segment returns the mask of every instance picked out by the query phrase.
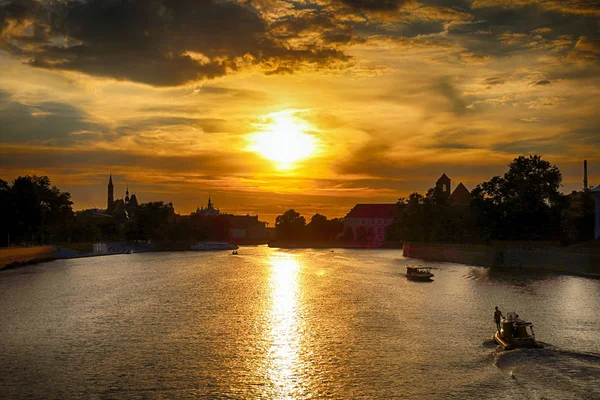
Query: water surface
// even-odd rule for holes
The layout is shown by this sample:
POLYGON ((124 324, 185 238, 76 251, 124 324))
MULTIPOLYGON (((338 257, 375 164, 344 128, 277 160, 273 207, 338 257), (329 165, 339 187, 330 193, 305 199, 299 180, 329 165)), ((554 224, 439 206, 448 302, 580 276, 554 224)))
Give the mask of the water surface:
POLYGON ((241 247, 238 257, 225 253, 150 253, 58 261, 0 273, 0 392, 7 398, 84 399, 250 398, 449 398, 600 399, 600 343, 600 280, 533 272, 501 271, 448 263, 420 263, 436 268, 434 283, 408 282, 404 274, 407 262, 398 250, 280 250, 263 247, 241 247), (493 310, 497 304, 504 312, 513 310, 534 323, 538 339, 548 344, 545 349, 500 351, 490 339, 494 331, 493 310))

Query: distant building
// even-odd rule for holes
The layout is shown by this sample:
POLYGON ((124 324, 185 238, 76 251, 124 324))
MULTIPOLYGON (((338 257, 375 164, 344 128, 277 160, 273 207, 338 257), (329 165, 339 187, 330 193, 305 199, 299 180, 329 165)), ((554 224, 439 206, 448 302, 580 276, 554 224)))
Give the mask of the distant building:
POLYGON ((461 181, 456 188, 452 193, 450 197, 450 204, 454 206, 469 206, 471 202, 472 197, 470 192, 461 181))
POLYGON ((258 219, 258 215, 253 216, 247 215, 243 215, 221 214, 225 219, 229 225, 229 229, 232 241, 237 243, 250 242, 252 243, 257 242, 265 243, 268 239, 268 233, 266 229, 266 222, 260 221, 258 219))
POLYGON ((598 185, 598 186, 590 191, 595 202, 595 232, 594 237, 596 240, 600 239, 600 185, 598 185))
POLYGON ((470 205, 471 199, 472 197, 469 190, 465 186, 461 181, 454 191, 451 190, 451 179, 444 173, 436 182, 436 188, 440 190, 441 192, 446 194, 448 198, 451 205, 456 206, 460 205, 465 206, 470 205))
POLYGON ((450 197, 451 193, 451 179, 444 173, 436 182, 436 188, 440 190, 448 196, 448 198, 450 197))
POLYGON ((202 207, 198 207, 190 216, 185 218, 193 224, 198 222, 198 220, 214 218, 220 218, 222 222, 228 226, 230 239, 234 242, 241 243, 267 243, 268 237, 268 233, 266 227, 267 223, 259 220, 259 215, 252 216, 248 214, 244 215, 237 215, 222 213, 219 209, 215 207, 209 194, 208 202, 206 208, 202 207))
POLYGON ((396 204, 356 204, 344 218, 344 230, 352 229, 354 241, 366 243, 374 247, 378 247, 384 242, 386 229, 394 220, 398 215, 398 208, 396 204))
POLYGON ((207 216, 218 216, 221 214, 219 209, 214 208, 210 195, 209 195, 208 199, 208 203, 206 208, 200 207, 202 208, 198 208, 195 212, 196 215, 207 216))
POLYGON ((114 187, 111 174, 109 177, 106 213, 118 219, 129 219, 130 216, 136 213, 139 207, 138 201, 136 196, 134 193, 130 198, 128 187, 126 188, 125 197, 126 198, 114 200, 114 187))

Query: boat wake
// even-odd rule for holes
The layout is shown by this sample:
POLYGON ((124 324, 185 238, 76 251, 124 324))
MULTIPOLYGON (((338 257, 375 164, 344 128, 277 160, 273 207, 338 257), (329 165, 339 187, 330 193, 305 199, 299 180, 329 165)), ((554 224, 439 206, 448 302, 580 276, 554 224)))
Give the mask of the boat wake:
POLYGON ((545 349, 519 349, 508 351, 498 351, 494 358, 494 363, 497 368, 507 373, 508 377, 534 398, 567 399, 594 398, 600 398, 600 387, 591 383, 600 380, 600 354, 572 352, 555 348, 551 345, 544 343, 545 349))

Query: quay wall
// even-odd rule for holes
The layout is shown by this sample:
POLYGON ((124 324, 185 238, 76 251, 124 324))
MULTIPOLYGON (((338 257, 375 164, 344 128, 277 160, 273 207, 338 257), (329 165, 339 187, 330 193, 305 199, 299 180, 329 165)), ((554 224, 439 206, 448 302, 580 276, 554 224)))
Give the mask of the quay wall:
POLYGON ((403 256, 408 257, 434 261, 451 262, 481 266, 493 266, 496 253, 495 248, 491 246, 477 245, 445 244, 405 242, 403 246, 403 256))
POLYGON ((452 262, 479 266, 505 268, 520 268, 539 269, 581 275, 595 275, 600 276, 600 253, 597 249, 545 246, 539 246, 528 244, 508 244, 500 243, 488 246, 484 245, 421 243, 404 243, 403 252, 405 257, 417 258, 434 261, 452 262))

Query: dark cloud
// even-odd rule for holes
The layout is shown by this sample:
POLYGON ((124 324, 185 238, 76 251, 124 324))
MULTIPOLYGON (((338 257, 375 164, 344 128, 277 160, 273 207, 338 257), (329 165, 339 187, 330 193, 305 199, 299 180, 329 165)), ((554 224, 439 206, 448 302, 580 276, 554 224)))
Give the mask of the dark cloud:
POLYGON ((437 91, 447 99, 449 103, 451 111, 458 115, 462 115, 470 110, 466 107, 470 104, 466 98, 452 83, 449 77, 444 77, 439 79, 435 87, 437 91))
POLYGON ((563 154, 573 146, 583 146, 591 149, 600 147, 600 137, 596 128, 582 128, 562 133, 549 136, 499 143, 493 146, 493 150, 514 154, 532 154, 536 153, 549 154, 563 154))
POLYGON ((108 170, 112 168, 122 170, 141 171, 148 173, 168 174, 185 172, 189 175, 193 175, 195 170, 201 176, 223 176, 244 170, 234 155, 229 156, 212 152, 202 152, 192 155, 163 155, 139 153, 129 151, 94 149, 78 150, 57 149, 51 152, 39 148, 23 149, 17 152, 12 149, 4 149, 0 146, 0 167, 19 169, 32 169, 45 170, 49 168, 59 168, 67 170, 74 168, 99 169, 108 170))
MULTIPOLYGON (((470 177, 491 176, 499 173, 506 164, 502 163, 494 163, 491 159, 487 164, 478 163, 475 171, 470 161, 458 158, 454 161, 442 160, 434 156, 427 160, 421 155, 395 155, 391 145, 372 141, 353 152, 351 156, 335 165, 336 171, 343 174, 367 176, 371 178, 417 182, 434 177, 432 182, 445 171, 451 177, 470 177)), ((432 186, 428 186, 419 190, 425 190, 432 186)))
POLYGON ((56 102, 43 102, 31 104, 26 104, 13 100, 6 92, 0 91, 0 143, 40 143, 54 145, 71 145, 76 143, 87 142, 95 137, 100 132, 105 131, 104 127, 93 122, 85 112, 78 108, 68 104, 56 102))
POLYGON ((4 38, 3 47, 10 52, 29 58, 31 65, 43 68, 79 71, 89 74, 164 86, 176 85, 196 80, 215 78, 248 66, 258 65, 270 72, 293 71, 305 65, 322 66, 349 59, 344 53, 334 48, 296 48, 270 32, 265 22, 255 10, 235 2, 211 0, 200 1, 192 0, 99 0, 38 3, 30 0, 21 0, 1 4, 0 19, 4 38), (16 24, 40 33, 32 36, 20 29, 15 29, 16 24))
POLYGON ((384 12, 397 11, 401 7, 407 3, 411 3, 411 0, 338 0, 340 3, 358 10, 371 11, 384 12))

